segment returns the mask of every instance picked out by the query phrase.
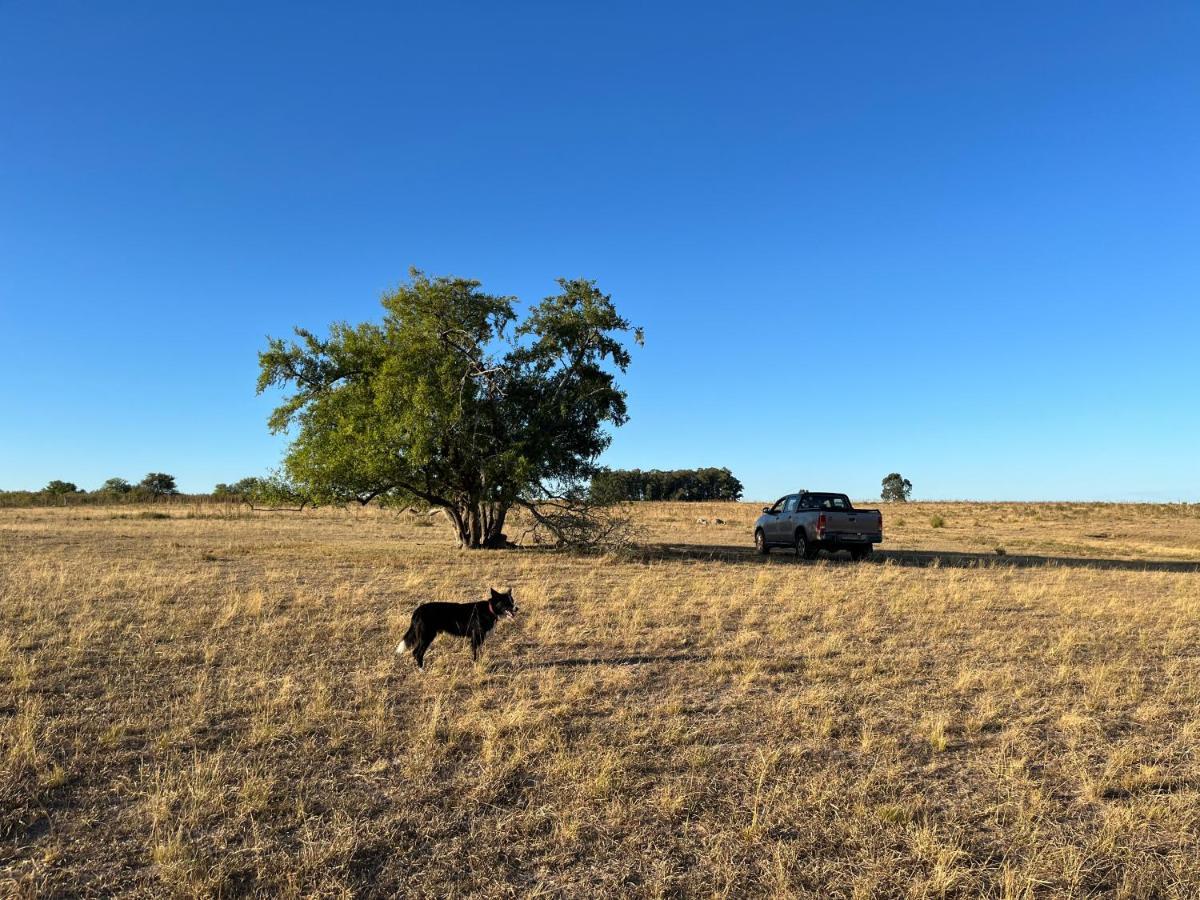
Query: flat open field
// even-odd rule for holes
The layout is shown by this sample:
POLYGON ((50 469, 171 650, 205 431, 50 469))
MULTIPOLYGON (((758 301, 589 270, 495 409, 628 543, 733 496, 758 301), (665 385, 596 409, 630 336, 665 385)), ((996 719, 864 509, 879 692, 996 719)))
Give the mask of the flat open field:
POLYGON ((0 895, 563 896, 1200 896, 1200 507, 1055 504, 912 504, 885 508, 885 550, 866 562, 750 555, 751 504, 642 504, 646 551, 638 559, 580 558, 539 551, 457 552, 443 526, 375 510, 255 514, 221 506, 0 510, 0 895), (480 599, 489 585, 513 587, 523 617, 497 627, 476 666, 464 642, 438 638, 424 676, 392 652, 417 601, 480 599))

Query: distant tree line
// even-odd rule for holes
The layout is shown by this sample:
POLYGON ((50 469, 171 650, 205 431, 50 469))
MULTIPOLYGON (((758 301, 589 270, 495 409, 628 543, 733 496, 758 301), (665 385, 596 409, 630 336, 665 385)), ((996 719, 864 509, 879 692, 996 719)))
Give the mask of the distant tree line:
POLYGON ((707 467, 694 469, 664 470, 603 470, 592 477, 591 494, 602 502, 639 501, 643 500, 698 501, 739 500, 743 492, 743 485, 728 468, 707 467))
POLYGON ((313 502, 277 472, 263 477, 248 477, 232 483, 218 483, 211 493, 184 495, 178 490, 175 477, 167 473, 151 472, 136 484, 122 477, 109 478, 97 489, 90 491, 79 488, 76 483, 61 479, 52 480, 41 490, 0 491, 0 507, 63 505, 95 505, 173 501, 205 502, 210 500, 248 504, 254 507, 303 507, 313 502))
POLYGON ((100 504, 117 502, 138 503, 153 502, 180 496, 174 476, 166 473, 152 472, 135 485, 122 477, 114 477, 107 480, 97 489, 89 492, 80 488, 73 482, 61 479, 53 479, 39 491, 0 491, 0 506, 13 506, 85 504, 100 504))

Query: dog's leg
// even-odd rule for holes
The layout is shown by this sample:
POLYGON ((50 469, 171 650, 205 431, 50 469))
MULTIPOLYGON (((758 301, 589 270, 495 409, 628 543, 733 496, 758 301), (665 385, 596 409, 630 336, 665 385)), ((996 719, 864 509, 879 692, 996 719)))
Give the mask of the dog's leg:
POLYGON ((480 649, 483 643, 483 634, 479 632, 474 632, 471 637, 471 647, 474 661, 478 662, 480 649))
POLYGON ((413 649, 413 656, 420 672, 424 673, 424 656, 432 640, 427 638, 422 634, 413 649))

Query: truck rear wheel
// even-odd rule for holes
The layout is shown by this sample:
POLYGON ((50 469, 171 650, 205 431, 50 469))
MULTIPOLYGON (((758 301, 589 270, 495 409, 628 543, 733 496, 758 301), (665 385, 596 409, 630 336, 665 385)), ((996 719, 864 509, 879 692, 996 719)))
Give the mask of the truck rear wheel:
POLYGON ((808 560, 815 559, 820 549, 807 540, 804 530, 801 528, 796 531, 794 547, 796 556, 808 560))

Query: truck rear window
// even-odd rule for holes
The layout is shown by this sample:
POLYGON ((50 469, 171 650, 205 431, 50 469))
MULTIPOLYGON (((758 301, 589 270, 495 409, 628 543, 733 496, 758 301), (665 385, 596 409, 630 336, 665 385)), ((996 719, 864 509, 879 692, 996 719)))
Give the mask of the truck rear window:
POLYGON ((822 494, 809 494, 803 498, 802 508, 847 511, 854 509, 845 495, 822 494))

